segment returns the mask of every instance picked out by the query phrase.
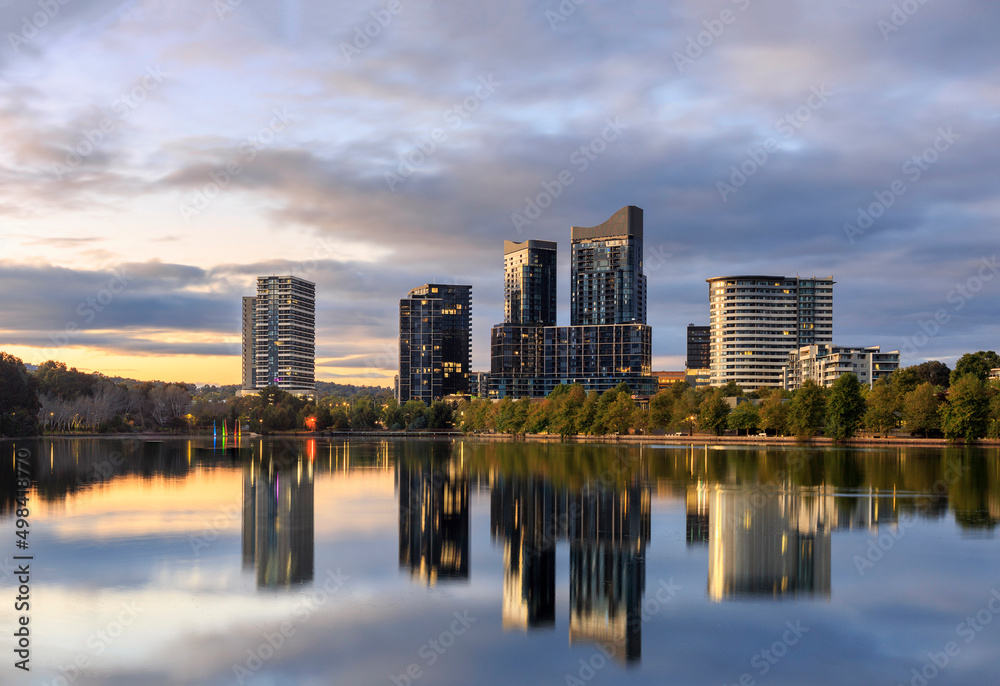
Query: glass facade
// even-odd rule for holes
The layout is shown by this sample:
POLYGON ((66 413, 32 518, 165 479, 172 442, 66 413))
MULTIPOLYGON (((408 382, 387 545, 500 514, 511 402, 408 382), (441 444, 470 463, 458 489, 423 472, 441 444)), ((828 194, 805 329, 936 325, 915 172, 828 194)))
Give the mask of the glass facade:
POLYGON ((505 323, 544 326, 556 325, 557 293, 556 281, 557 263, 557 243, 548 241, 530 240, 518 243, 510 241, 504 241, 505 292, 504 307, 505 323))
POLYGON ((636 206, 627 206, 618 211, 606 222, 595 227, 571 227, 571 325, 646 323, 646 278, 643 272, 643 211, 636 206))
POLYGON ((428 284, 410 291, 408 297, 400 300, 399 376, 398 401, 402 403, 416 399, 428 404, 447 395, 469 393, 471 366, 471 285, 428 284))
POLYGON ((646 308, 645 277, 642 273, 642 209, 630 205, 616 212, 606 223, 591 228, 571 227, 572 255, 571 326, 555 326, 555 244, 543 241, 505 242, 505 323, 494 327, 491 336, 491 366, 489 392, 491 398, 545 397, 558 385, 579 383, 588 391, 604 392, 625 381, 635 395, 654 395, 658 381, 651 374, 651 328, 645 324, 646 308))
POLYGON ((709 326, 696 326, 690 323, 687 328, 687 349, 686 368, 691 369, 708 369, 710 365, 710 332, 711 330, 709 326))

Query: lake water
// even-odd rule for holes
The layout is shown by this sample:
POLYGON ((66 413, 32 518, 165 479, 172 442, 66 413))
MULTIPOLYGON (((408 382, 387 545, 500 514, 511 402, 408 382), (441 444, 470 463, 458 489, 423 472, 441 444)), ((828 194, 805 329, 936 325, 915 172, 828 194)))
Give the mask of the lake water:
POLYGON ((1000 541, 1000 456, 996 449, 826 449, 595 445, 413 440, 377 441, 244 439, 236 444, 207 440, 63 439, 0 443, 0 542, 4 563, 0 585, 3 684, 578 684, 774 684, 995 684, 1000 676, 1000 541), (16 454, 31 474, 27 550, 16 549, 16 454), (20 582, 9 572, 13 555, 30 555, 30 609, 14 610, 20 582), (28 616, 31 674, 14 668, 19 617, 28 616))

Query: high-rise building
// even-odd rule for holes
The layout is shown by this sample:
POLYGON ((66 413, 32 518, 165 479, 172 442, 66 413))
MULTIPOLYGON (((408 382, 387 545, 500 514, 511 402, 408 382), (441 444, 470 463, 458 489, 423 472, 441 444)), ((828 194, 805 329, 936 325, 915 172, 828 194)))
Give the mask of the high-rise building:
POLYGON ((257 278, 257 297, 243 297, 243 391, 254 391, 270 386, 276 386, 288 392, 299 395, 309 395, 315 392, 315 283, 293 276, 262 276, 257 278))
POLYGON ((900 365, 900 351, 881 352, 880 347, 852 348, 822 344, 805 346, 788 353, 785 386, 788 391, 797 389, 809 378, 820 386, 829 387, 844 373, 853 373, 862 385, 871 386, 880 379, 887 379, 900 365))
POLYGON ((560 384, 582 384, 587 391, 603 392, 625 382, 635 394, 650 395, 656 392, 657 382, 651 374, 651 329, 645 323, 646 302, 645 277, 642 273, 642 209, 630 206, 620 209, 606 223, 590 228, 572 227, 572 275, 571 326, 555 326, 555 287, 544 285, 555 281, 555 244, 547 241, 505 242, 505 323, 493 327, 491 338, 490 398, 544 397, 560 384), (523 263, 538 264, 538 269, 531 273, 518 266, 523 263))
POLYGON ((697 326, 690 323, 687 327, 687 349, 686 368, 691 369, 710 369, 710 326, 697 326))
POLYGON ((244 296, 242 300, 242 378, 241 385, 242 389, 250 391, 255 389, 255 355, 256 351, 255 336, 255 320, 256 298, 252 296, 244 296))
POLYGON ((712 386, 720 386, 732 381, 748 389, 783 386, 783 367, 787 365, 789 352, 807 345, 833 343, 833 277, 811 278, 749 275, 708 278, 710 301, 710 365, 712 386))
POLYGON ((549 241, 529 240, 522 242, 504 241, 504 255, 505 287, 504 311, 505 323, 542 326, 552 326, 556 324, 557 293, 556 282, 557 243, 549 241))
POLYGON ((630 323, 646 324, 646 278, 643 272, 643 210, 634 206, 628 206, 621 209, 604 223, 593 227, 571 227, 571 325, 623 324, 630 323))
POLYGON ((398 400, 401 404, 416 399, 428 404, 447 395, 469 393, 471 366, 471 285, 426 284, 410 291, 407 297, 400 300, 399 369, 398 400))

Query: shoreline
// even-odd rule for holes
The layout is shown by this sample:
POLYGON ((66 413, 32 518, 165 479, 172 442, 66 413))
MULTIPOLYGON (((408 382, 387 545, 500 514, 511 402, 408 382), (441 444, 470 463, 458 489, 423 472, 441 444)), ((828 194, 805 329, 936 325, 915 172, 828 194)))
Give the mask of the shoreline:
MULTIPOLYGON (((812 446, 817 447, 850 446, 916 446, 942 448, 951 447, 1000 447, 1000 439, 980 439, 970 446, 963 442, 952 442, 942 438, 901 437, 897 436, 858 437, 838 442, 831 438, 822 436, 805 439, 795 437, 729 436, 717 436, 708 434, 678 435, 671 434, 611 435, 596 436, 582 435, 563 437, 553 434, 465 433, 454 431, 428 432, 386 431, 369 431, 339 432, 278 432, 266 435, 247 435, 240 438, 340 438, 347 439, 396 438, 417 439, 460 438, 488 442, 537 442, 602 443, 696 445, 738 445, 760 447, 812 446)), ((0 437, 0 442, 62 438, 98 438, 119 440, 132 439, 174 439, 213 438, 209 433, 147 433, 123 434, 95 433, 59 433, 17 438, 0 437)), ((234 441, 228 435, 225 440, 234 441)))

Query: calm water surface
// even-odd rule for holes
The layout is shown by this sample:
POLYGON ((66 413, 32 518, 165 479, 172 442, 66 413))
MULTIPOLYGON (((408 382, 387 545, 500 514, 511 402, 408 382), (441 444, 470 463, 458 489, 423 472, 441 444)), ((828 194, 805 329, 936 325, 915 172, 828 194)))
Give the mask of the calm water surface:
POLYGON ((268 441, 56 439, 0 444, 0 546, 8 565, 15 549, 15 449, 30 454, 31 675, 13 668, 16 579, 0 570, 3 662, 0 683, 65 684, 709 684, 996 684, 1000 676, 1000 546, 995 535, 1000 515, 1000 457, 995 449, 806 450, 663 445, 639 447, 446 441, 268 441))

